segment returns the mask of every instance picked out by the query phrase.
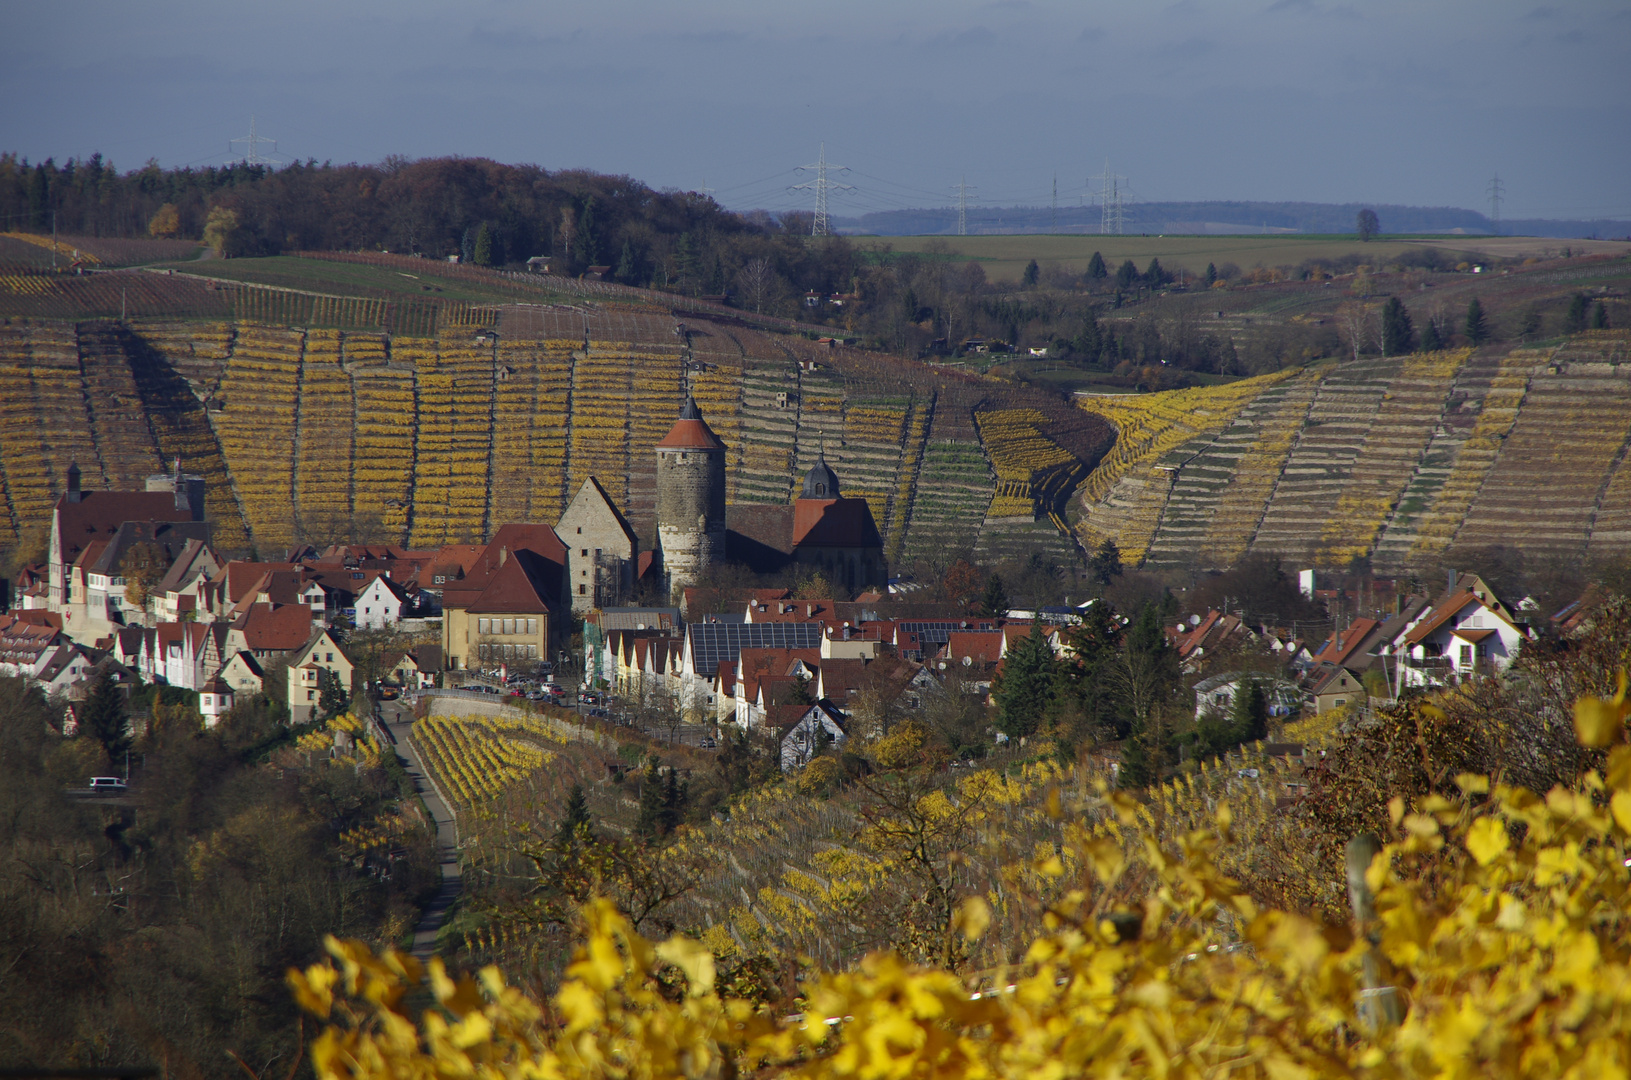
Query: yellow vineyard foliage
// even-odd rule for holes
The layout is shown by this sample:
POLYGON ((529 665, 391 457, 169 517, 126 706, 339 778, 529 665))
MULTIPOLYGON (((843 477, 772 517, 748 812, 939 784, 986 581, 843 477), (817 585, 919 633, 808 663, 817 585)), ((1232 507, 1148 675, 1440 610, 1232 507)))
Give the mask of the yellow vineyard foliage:
MULTIPOLYGON (((1371 860, 1366 876, 1375 907, 1357 933, 1255 905, 1218 867, 1235 840, 1229 807, 1170 847, 1150 835, 1145 808, 1126 795, 1103 792, 1100 798, 1127 830, 1141 832, 1149 877, 1141 906, 1109 911, 1101 899, 1130 867, 1121 844, 1084 828, 1068 828, 1061 851, 1037 851, 1029 872, 1074 881, 1044 913, 1044 929, 1014 966, 978 978, 906 964, 892 953, 874 953, 851 971, 820 975, 805 985, 802 1015, 785 1018, 716 992, 713 955, 686 936, 651 944, 604 900, 587 906, 575 961, 546 1009, 486 967, 476 979, 454 979, 440 965, 329 938, 331 960, 288 975, 299 1003, 330 1023, 311 1047, 320 1077, 720 1077, 744 1074, 818 1078, 1195 1077, 1507 1077, 1622 1078, 1631 1074, 1631 869, 1631 750, 1620 733, 1628 708, 1623 691, 1614 700, 1582 702, 1576 724, 1586 744, 1616 743, 1603 770, 1543 796, 1469 775, 1459 778, 1460 796, 1391 807, 1398 837, 1371 860), (415 1017, 407 1002, 423 986, 436 1004, 415 1017)), ((969 939, 985 933, 992 913, 984 898, 966 898, 954 925, 969 939)))

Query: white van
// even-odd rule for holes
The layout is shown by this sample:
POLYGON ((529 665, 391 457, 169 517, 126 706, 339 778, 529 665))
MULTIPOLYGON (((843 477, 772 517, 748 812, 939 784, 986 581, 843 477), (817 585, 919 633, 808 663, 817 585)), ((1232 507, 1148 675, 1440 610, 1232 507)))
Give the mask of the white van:
POLYGON ((125 781, 118 777, 92 777, 89 782, 89 788, 94 791, 111 791, 124 790, 127 786, 125 781))

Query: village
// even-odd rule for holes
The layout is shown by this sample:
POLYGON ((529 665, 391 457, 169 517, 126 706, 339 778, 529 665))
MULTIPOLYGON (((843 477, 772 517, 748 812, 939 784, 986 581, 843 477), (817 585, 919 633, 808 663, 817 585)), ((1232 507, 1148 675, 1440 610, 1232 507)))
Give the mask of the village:
MULTIPOLYGON (((441 693, 505 695, 507 704, 573 705, 599 718, 690 732, 706 747, 730 729, 774 738, 784 770, 798 769, 820 752, 945 697, 989 709, 1010 654, 1035 632, 1058 664, 1073 662, 1073 632, 1101 599, 1022 611, 943 598, 889 577, 880 537, 865 499, 844 498, 838 473, 819 458, 791 506, 726 513, 723 444, 688 396, 670 433, 652 448, 658 459, 658 544, 649 551, 601 483, 590 476, 556 523, 500 524, 484 544, 454 544, 427 551, 371 543, 296 548, 274 561, 223 557, 211 545, 201 480, 180 470, 148 477, 144 491, 84 491, 75 467, 52 512, 49 561, 25 568, 13 585, 11 612, 0 616, 0 673, 25 677, 73 707, 104 674, 124 686, 159 685, 195 694, 200 721, 211 727, 242 701, 261 695, 286 704, 291 724, 311 722, 353 701, 441 693), (758 572, 761 582, 789 569, 824 587, 720 586, 717 571, 728 564, 758 572)), ((1504 670, 1530 632, 1534 601, 1509 605, 1474 573, 1451 574, 1438 596, 1406 595, 1392 582, 1370 582, 1370 614, 1348 615, 1319 641, 1215 607, 1163 628, 1193 693, 1196 721, 1231 713, 1243 688, 1255 686, 1276 726, 1299 715, 1364 714, 1372 705, 1504 670), (1238 670, 1218 662, 1244 656, 1238 670)), ((1364 609, 1306 569, 1297 584, 1307 601, 1351 612, 1364 609)))

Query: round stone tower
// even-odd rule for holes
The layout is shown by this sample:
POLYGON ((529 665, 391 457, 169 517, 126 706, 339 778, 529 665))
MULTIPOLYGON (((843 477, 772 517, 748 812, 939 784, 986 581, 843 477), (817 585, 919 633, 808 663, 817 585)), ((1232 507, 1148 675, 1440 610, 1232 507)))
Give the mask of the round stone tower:
POLYGON ((674 427, 657 445, 657 533, 662 562, 671 590, 690 586, 725 558, 725 446, 707 425, 688 391, 674 427))

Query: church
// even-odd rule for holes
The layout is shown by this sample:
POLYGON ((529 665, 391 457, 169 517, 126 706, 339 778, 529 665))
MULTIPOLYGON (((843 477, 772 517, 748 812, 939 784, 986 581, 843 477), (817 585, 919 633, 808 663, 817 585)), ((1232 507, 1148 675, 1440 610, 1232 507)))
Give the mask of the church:
POLYGON ((791 505, 725 504, 725 445, 707 424, 688 392, 673 428, 657 445, 657 516, 658 554, 671 589, 694 585, 720 562, 737 562, 760 574, 773 574, 795 566, 821 573, 837 592, 852 596, 869 589, 887 589, 888 577, 882 539, 866 499, 843 497, 839 477, 822 454, 805 477, 799 495, 791 505))

